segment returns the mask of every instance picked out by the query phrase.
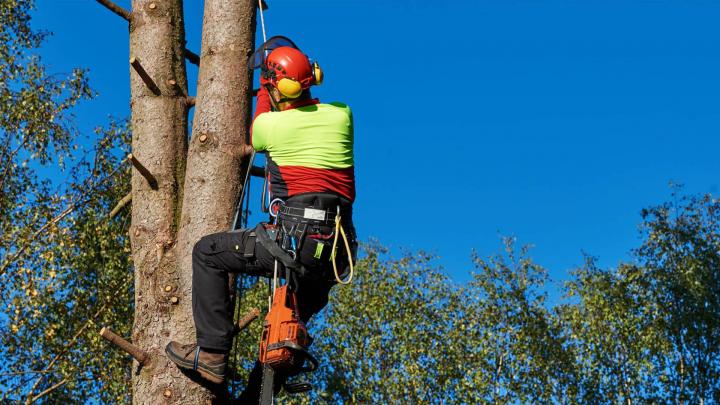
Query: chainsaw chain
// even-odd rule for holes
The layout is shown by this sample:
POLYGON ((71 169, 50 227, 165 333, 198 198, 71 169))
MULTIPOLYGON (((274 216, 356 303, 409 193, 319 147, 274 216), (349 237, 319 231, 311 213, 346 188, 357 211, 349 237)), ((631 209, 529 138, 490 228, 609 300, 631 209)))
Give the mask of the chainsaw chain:
POLYGON ((260 390, 260 405, 272 405, 274 402, 273 398, 274 390, 274 371, 272 367, 268 365, 263 365, 263 369, 262 380, 260 390))

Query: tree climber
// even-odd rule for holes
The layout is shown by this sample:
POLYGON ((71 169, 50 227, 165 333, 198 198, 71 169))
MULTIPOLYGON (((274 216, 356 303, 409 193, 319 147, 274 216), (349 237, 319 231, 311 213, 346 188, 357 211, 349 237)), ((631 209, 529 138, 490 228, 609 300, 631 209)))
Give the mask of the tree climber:
MULTIPOLYGON (((267 157, 272 210, 277 208, 278 241, 290 241, 276 245, 295 258, 300 270, 291 272, 289 282, 296 294, 299 316, 304 323, 328 304, 328 294, 337 277, 332 258, 333 238, 336 231, 335 217, 339 214, 351 246, 352 258, 342 249, 338 249, 334 258, 338 268, 345 271, 354 258, 357 245, 352 218, 352 204, 355 198, 353 147, 353 122, 350 107, 340 103, 323 104, 311 97, 310 86, 322 82, 322 71, 286 37, 274 37, 267 41, 256 55, 255 66, 262 70, 250 145, 245 145, 244 155, 254 150, 265 152, 267 157)), ((197 343, 185 345, 171 341, 166 348, 167 357, 182 368, 197 370, 202 377, 214 383, 222 383, 225 378, 227 361, 233 338, 232 305, 228 289, 229 272, 268 276, 272 274, 277 257, 256 238, 262 223, 256 228, 207 235, 195 244, 193 251, 192 301, 197 343)), ((263 366, 257 361, 241 398, 249 402, 259 397, 263 366)), ((276 393, 287 375, 276 374, 274 388, 276 393)))

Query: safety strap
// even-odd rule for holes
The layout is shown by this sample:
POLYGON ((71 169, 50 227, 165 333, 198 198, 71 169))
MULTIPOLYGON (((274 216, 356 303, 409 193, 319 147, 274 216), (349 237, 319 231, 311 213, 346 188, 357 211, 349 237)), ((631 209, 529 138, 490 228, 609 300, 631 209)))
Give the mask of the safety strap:
POLYGON ((295 270, 299 269, 303 266, 296 261, 286 252, 269 236, 262 223, 255 228, 256 237, 256 241, 267 250, 270 254, 287 268, 295 270))
POLYGON ((199 362, 200 346, 197 346, 195 350, 195 354, 194 359, 193 366, 192 370, 195 370, 196 372, 198 365, 199 362))
POLYGON ((257 235, 255 231, 251 231, 245 244, 245 248, 243 254, 244 258, 250 258, 255 256, 255 247, 257 235))

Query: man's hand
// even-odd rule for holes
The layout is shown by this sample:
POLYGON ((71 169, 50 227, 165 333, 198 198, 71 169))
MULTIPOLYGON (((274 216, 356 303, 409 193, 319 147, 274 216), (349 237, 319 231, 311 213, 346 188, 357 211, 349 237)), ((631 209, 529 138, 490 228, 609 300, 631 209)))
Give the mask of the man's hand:
POLYGON ((243 144, 241 148, 241 157, 246 157, 251 155, 254 150, 252 146, 252 145, 243 144))

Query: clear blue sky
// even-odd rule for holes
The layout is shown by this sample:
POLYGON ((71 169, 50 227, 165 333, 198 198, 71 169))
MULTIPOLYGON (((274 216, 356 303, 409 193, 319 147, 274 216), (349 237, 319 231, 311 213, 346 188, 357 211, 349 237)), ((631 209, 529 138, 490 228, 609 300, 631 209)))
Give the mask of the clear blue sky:
MULTIPOLYGON (((582 263, 582 250, 599 257, 601 265, 614 266, 638 243, 639 209, 669 199, 668 181, 685 183, 687 192, 720 192, 720 146, 720 3, 709 1, 327 1, 268 0, 270 8, 265 15, 269 35, 286 34, 325 68, 326 82, 314 92, 324 101, 344 101, 353 108, 356 122, 356 172, 358 187, 355 218, 361 238, 377 237, 386 245, 433 251, 455 280, 466 281, 473 247, 483 256, 500 250, 500 235, 515 235, 521 243, 534 244, 533 259, 550 269, 553 279, 564 279, 571 268, 582 263)), ((87 67, 100 98, 77 109, 77 121, 85 130, 106 122, 108 113, 121 118, 129 114, 129 81, 127 24, 91 0, 38 0, 34 26, 55 32, 40 52, 55 72, 66 72, 73 66, 87 67)), ((202 0, 185 0, 188 48, 200 51, 202 0)), ((191 82, 195 82, 197 68, 189 64, 191 82)), ((130 0, 117 0, 119 4, 129 8, 130 0)))

